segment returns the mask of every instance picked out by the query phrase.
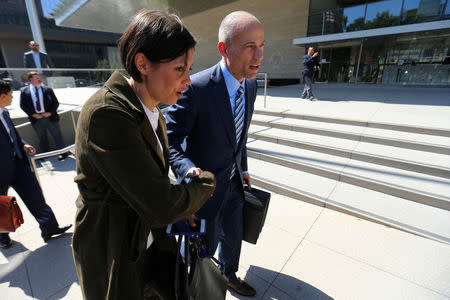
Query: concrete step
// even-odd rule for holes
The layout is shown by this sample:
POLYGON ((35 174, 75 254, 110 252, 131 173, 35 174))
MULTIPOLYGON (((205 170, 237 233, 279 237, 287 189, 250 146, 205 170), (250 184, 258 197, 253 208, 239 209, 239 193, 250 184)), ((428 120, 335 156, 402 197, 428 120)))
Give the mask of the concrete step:
POLYGON ((286 118, 300 119, 314 121, 339 124, 368 127, 375 128, 392 130, 399 131, 422 134, 450 137, 450 130, 446 128, 438 128, 419 126, 415 126, 405 125, 393 123, 381 122, 365 121, 353 119, 335 118, 303 114, 292 113, 287 111, 274 111, 258 109, 254 109, 254 114, 271 116, 286 118))
POLYGON ((346 183, 351 184, 420 203, 448 210, 450 210, 450 180, 424 174, 397 169, 380 165, 354 160, 342 158, 337 158, 331 155, 285 146, 257 140, 252 140, 247 143, 248 156, 261 160, 272 163, 346 183))
POLYGON ((274 128, 283 129, 293 131, 302 132, 339 138, 386 145, 404 148, 443 154, 450 155, 450 138, 441 136, 404 132, 393 130, 373 128, 369 128, 365 126, 338 124, 300 119, 292 118, 285 118, 263 115, 255 114, 252 119, 252 124, 274 128))
POLYGON ((321 176, 297 170, 276 164, 249 157, 249 164, 253 185, 258 186, 270 191, 295 199, 303 201, 352 215, 411 233, 446 243, 450 243, 450 211, 403 199, 368 189, 321 176))
POLYGON ((356 141, 327 136, 322 136, 309 133, 297 132, 286 130, 255 125, 251 125, 249 131, 248 137, 250 138, 297 148, 319 152, 332 155, 381 165, 394 168, 446 178, 450 178, 450 160, 448 155, 427 152, 390 146, 356 141))

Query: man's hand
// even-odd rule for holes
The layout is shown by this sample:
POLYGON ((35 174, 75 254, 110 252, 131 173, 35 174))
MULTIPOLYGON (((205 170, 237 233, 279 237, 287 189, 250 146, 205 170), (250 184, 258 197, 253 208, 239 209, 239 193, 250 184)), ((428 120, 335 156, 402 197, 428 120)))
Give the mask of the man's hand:
POLYGON ((36 119, 40 119, 43 118, 43 115, 38 113, 34 113, 36 114, 32 114, 32 117, 36 119))
POLYGON ((318 54, 318 52, 315 52, 312 56, 312 57, 316 57, 318 54))
POLYGON ((28 144, 25 144, 23 147, 25 151, 28 155, 34 155, 36 153, 36 149, 32 146, 28 144))
POLYGON ((44 118, 45 116, 46 118, 51 116, 52 114, 50 112, 46 112, 42 114, 44 118))
POLYGON ((248 184, 246 185, 251 186, 251 182, 250 175, 249 173, 244 173, 243 176, 243 184, 248 184))
POLYGON ((199 176, 202 172, 203 171, 199 168, 196 168, 194 169, 189 173, 186 175, 186 178, 192 178, 196 176, 199 176))
POLYGON ((192 215, 190 215, 187 219, 189 226, 193 227, 197 227, 196 226, 195 220, 197 219, 193 213, 192 215))

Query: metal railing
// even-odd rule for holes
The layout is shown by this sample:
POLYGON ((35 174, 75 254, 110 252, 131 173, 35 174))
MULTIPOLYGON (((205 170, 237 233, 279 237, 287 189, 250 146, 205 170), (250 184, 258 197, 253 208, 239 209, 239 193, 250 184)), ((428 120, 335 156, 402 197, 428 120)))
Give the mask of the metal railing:
MULTIPOLYGON (((71 72, 79 74, 79 72, 112 72, 116 70, 123 71, 125 70, 121 69, 82 69, 60 68, 31 68, 8 68, 0 70, 8 71, 12 75, 9 71, 16 71, 25 73, 31 71, 54 72, 71 72)), ((36 160, 38 160, 63 154, 67 152, 73 152, 74 144, 72 144, 64 148, 48 152, 36 154, 28 157, 36 177, 40 184, 40 181, 36 165, 36 160)), ((79 109, 83 106, 80 105, 73 108, 60 112, 59 115, 70 113, 74 134, 76 131, 76 123, 74 113, 75 110, 79 109)), ((264 76, 264 108, 266 108, 267 88, 267 73, 258 73, 257 76, 264 76)), ((25 122, 14 127, 19 128, 31 125, 31 122, 25 122)), ((14 75, 7 79, 14 80, 14 75)), ((102 82, 98 82, 95 84, 104 83, 102 82)), ((47 77, 48 80, 51 77, 47 77)))
MULTIPOLYGON (((28 157, 34 173, 40 185, 40 179, 37 170, 36 164, 36 160, 55 156, 63 154, 67 152, 72 152, 73 154, 74 147, 74 143, 63 148, 52 151, 36 154, 28 157)), ((62 115, 70 112, 74 133, 76 133, 76 124, 75 117, 73 113, 76 110, 81 108, 82 106, 81 105, 64 111, 58 114, 62 115)), ((32 124, 30 123, 32 122, 26 122, 16 126, 14 127, 19 128, 27 126, 32 124)))
POLYGON ((257 77, 259 75, 264 75, 264 108, 266 108, 266 104, 267 88, 267 73, 257 73, 257 77))

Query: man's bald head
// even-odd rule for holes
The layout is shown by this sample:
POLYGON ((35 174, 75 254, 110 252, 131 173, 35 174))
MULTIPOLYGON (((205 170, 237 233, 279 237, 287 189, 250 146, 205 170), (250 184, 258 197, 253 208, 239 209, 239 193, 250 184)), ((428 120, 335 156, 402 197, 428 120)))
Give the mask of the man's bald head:
POLYGON ((244 11, 236 11, 227 15, 222 21, 219 30, 218 37, 218 41, 224 43, 228 46, 231 46, 231 43, 233 36, 239 33, 247 28, 252 25, 257 24, 262 24, 255 16, 248 12, 244 11))

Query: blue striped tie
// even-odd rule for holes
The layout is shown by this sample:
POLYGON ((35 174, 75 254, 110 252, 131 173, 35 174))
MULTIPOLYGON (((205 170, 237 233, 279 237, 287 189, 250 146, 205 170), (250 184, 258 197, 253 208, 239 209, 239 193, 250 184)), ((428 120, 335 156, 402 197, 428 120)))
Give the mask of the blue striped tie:
MULTIPOLYGON (((236 137, 236 144, 238 145, 240 141, 241 136, 244 124, 244 103, 243 99, 244 95, 244 88, 242 84, 241 84, 238 90, 238 92, 237 96, 235 100, 235 107, 234 118, 236 137)), ((236 163, 233 163, 230 179, 234 176, 236 169, 236 163)))

